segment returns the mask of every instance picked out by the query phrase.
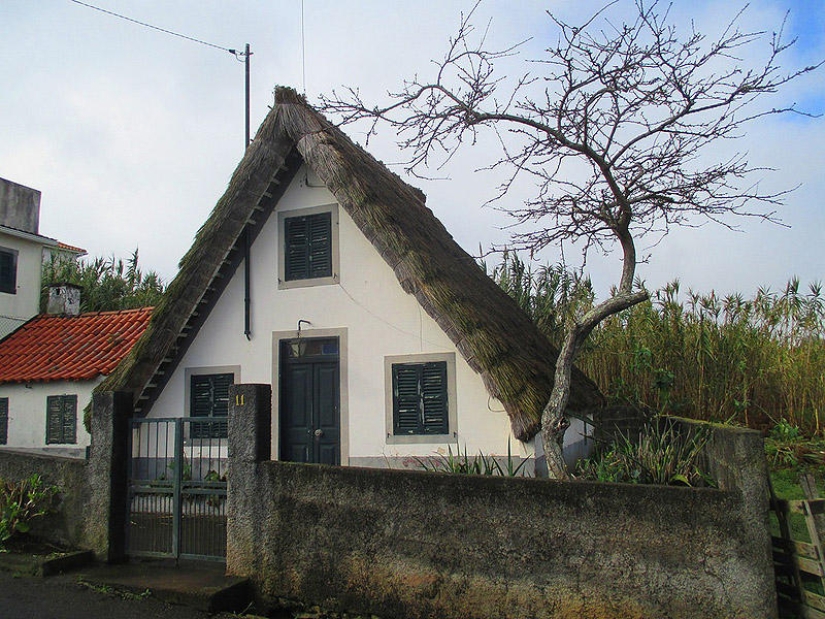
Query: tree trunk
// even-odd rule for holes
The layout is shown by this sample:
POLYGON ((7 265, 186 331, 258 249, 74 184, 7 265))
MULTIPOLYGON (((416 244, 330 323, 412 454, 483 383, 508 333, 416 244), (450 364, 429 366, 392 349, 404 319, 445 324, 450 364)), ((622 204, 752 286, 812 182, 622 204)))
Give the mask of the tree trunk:
MULTIPOLYGON (((548 402, 543 410, 541 420, 541 436, 549 477, 565 481, 571 479, 563 458, 563 443, 565 433, 570 424, 566 412, 570 391, 573 366, 583 343, 597 325, 607 317, 646 300, 648 296, 645 291, 634 292, 619 292, 587 312, 583 318, 575 323, 568 331, 556 362, 553 388, 548 402)), ((632 281, 632 272, 625 280, 632 281)))
POLYGON ((565 433, 570 424, 565 412, 569 398, 573 363, 579 348, 577 335, 579 331, 578 326, 574 326, 568 333, 556 362, 554 385, 548 402, 543 410, 541 420, 542 429, 541 434, 543 448, 549 477, 554 479, 566 481, 570 479, 563 457, 563 443, 565 433))

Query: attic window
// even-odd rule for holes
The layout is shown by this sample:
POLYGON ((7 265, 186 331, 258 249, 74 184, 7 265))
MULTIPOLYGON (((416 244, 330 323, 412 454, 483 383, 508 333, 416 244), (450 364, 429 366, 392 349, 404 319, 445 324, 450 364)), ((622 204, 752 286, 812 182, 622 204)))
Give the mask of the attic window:
POLYGON ((330 277, 332 273, 331 213, 320 213, 313 215, 285 219, 285 277, 286 281, 324 277, 330 277))
POLYGON ((17 251, 5 248, 0 248, 0 293, 16 294, 17 251))
POLYGON ((337 270, 338 263, 337 232, 338 227, 337 208, 333 206, 281 213, 280 219, 282 239, 281 246, 280 288, 286 288, 337 283, 338 279, 337 270))

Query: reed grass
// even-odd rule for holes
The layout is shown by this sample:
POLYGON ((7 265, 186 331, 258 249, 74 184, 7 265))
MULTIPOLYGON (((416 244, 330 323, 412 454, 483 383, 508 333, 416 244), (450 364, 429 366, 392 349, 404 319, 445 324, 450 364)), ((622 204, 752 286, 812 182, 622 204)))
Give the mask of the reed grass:
MULTIPOLYGON (((651 300, 606 320, 594 331, 576 364, 594 380, 611 402, 640 404, 658 411, 714 422, 731 422, 766 431, 783 420, 810 436, 823 436, 823 407, 825 403, 825 296, 819 282, 803 288, 797 278, 790 279, 783 290, 758 289, 749 299, 739 293, 722 296, 716 293, 682 292, 678 280, 651 294, 651 300)), ((568 274, 560 265, 531 270, 513 254, 505 254, 503 261, 493 269, 493 278, 508 292, 557 346, 565 329, 571 318, 591 307, 595 297, 588 279, 568 274)))

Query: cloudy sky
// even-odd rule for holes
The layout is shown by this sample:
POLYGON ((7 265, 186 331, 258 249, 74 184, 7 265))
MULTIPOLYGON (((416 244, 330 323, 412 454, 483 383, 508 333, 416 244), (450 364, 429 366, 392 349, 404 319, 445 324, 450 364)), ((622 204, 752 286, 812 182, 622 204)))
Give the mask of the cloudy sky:
MULTIPOLYGON (((380 102, 408 76, 429 74, 473 0, 245 0, 88 0, 88 4, 203 41, 206 45, 144 27, 67 0, 1 0, 0 13, 0 177, 42 190, 41 233, 87 249, 90 255, 128 256, 137 246, 144 269, 156 269, 168 282, 176 272, 176 265, 224 189, 244 150, 244 65, 225 50, 252 45, 251 117, 253 134, 268 110, 276 83, 303 89, 311 101, 344 85, 359 88, 367 101, 380 102)), ((788 228, 749 220, 736 232, 710 225, 673 232, 655 245, 639 244, 651 257, 639 270, 650 288, 678 278, 685 289, 752 292, 760 285, 779 289, 795 274, 805 283, 825 279, 825 172, 825 120, 786 116, 759 120, 737 146, 753 163, 777 170, 760 179, 761 187, 779 189, 799 186, 779 213, 788 228)), ((496 181, 489 173, 473 171, 491 161, 487 149, 466 149, 432 181, 408 179, 427 193, 429 205, 467 251, 473 254, 506 240, 509 221, 501 211, 483 205, 495 195, 496 181)), ((485 0, 476 13, 479 26, 490 23, 489 46, 498 49, 532 36, 521 54, 498 69, 501 75, 515 75, 555 39, 544 12, 547 8, 572 21, 602 5, 601 0, 485 0)), ((786 34, 799 40, 783 61, 790 68, 825 59, 825 3, 820 0, 752 0, 742 22, 745 29, 775 31, 790 9, 786 34)), ((714 0, 674 0, 674 17, 683 28, 693 20, 698 30, 712 34, 732 17, 739 4, 714 0)), ((796 103, 808 112, 825 113, 825 69, 792 84, 770 103, 796 103)), ((619 277, 617 256, 594 256, 587 265, 597 287, 603 290, 619 277)), ((368 145, 374 156, 391 165, 404 159, 386 131, 368 145)), ((346 132, 363 144, 364 132, 355 126, 346 132)), ((556 262, 560 254, 547 250, 540 261, 556 262)), ((519 195, 498 206, 519 205, 519 195)))

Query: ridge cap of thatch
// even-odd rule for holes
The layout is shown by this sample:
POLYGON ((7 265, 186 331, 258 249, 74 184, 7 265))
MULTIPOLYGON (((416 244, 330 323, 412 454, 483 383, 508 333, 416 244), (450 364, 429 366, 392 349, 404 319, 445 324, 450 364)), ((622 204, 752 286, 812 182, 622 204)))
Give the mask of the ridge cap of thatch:
POLYGON ((299 104, 308 107, 310 107, 305 95, 299 93, 294 88, 287 86, 279 85, 275 87, 275 105, 292 104, 299 104))

